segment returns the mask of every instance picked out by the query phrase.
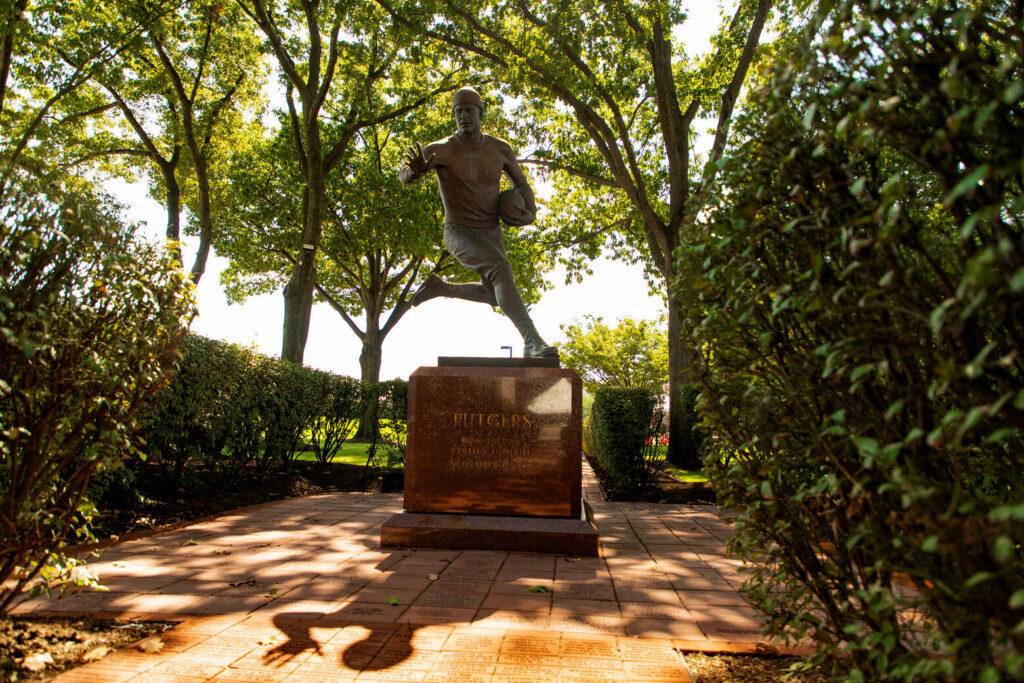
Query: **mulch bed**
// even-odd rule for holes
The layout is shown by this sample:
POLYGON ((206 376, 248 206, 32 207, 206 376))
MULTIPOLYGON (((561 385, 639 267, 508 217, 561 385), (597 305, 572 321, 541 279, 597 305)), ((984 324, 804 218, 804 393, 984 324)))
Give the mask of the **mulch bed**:
POLYGON ((175 624, 167 622, 124 622, 83 617, 63 618, 12 618, 0 617, 0 681, 49 681, 61 672, 91 661, 95 661, 112 652, 155 634, 161 633, 175 624))
POLYGON ((639 488, 623 488, 616 483, 599 461, 587 455, 587 459, 593 470, 601 488, 607 500, 621 502, 636 502, 682 504, 715 504, 716 500, 715 492, 707 482, 682 482, 666 472, 659 472, 647 486, 639 488))

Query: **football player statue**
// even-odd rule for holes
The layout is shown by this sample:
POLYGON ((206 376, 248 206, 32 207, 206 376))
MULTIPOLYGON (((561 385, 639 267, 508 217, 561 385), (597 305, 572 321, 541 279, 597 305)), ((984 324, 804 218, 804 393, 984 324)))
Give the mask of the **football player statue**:
POLYGON ((432 273, 412 297, 411 303, 415 306, 437 296, 456 298, 499 306, 523 337, 525 358, 558 357, 557 348, 547 345, 539 334, 522 300, 504 250, 499 219, 510 225, 520 226, 532 223, 536 216, 535 196, 507 141, 481 133, 481 121, 484 110, 483 100, 476 90, 467 86, 455 92, 452 103, 457 132, 448 138, 409 149, 406 159, 407 163, 399 172, 399 178, 406 185, 413 184, 432 170, 436 172, 445 213, 443 239, 445 247, 464 266, 477 273, 481 279, 478 283, 448 283, 432 273), (508 175, 514 187, 499 194, 502 172, 508 175))

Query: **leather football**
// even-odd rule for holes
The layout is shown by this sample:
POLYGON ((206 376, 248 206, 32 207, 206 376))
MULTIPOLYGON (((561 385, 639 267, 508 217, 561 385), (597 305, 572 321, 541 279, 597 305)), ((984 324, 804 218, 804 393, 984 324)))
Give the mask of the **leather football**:
POLYGON ((498 217, 504 224, 512 226, 521 226, 528 225, 534 222, 536 216, 527 209, 525 200, 520 189, 516 187, 501 192, 498 197, 498 217))

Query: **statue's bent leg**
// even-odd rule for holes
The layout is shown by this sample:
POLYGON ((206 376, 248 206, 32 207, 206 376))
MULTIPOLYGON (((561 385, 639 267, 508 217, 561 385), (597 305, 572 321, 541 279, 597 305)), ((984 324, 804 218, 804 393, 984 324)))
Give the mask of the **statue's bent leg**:
POLYGON ((481 275, 481 286, 492 291, 492 306, 495 302, 513 323, 524 340, 524 353, 527 357, 546 356, 557 356, 557 349, 546 344, 539 334, 523 302, 514 278, 511 266, 504 252, 500 228, 481 229, 452 225, 445 225, 445 245, 461 264, 481 275))

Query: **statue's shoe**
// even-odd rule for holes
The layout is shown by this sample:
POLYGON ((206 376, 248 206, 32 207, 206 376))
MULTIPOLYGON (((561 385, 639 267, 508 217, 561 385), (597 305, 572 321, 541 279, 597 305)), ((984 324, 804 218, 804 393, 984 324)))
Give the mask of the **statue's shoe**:
POLYGON ((428 300, 436 297, 440 295, 445 283, 439 278, 435 274, 431 273, 425 281, 420 286, 413 295, 410 300, 411 305, 415 307, 428 300))
POLYGON ((541 341, 528 341, 524 343, 524 358, 559 358, 559 353, 556 347, 548 345, 541 341))

